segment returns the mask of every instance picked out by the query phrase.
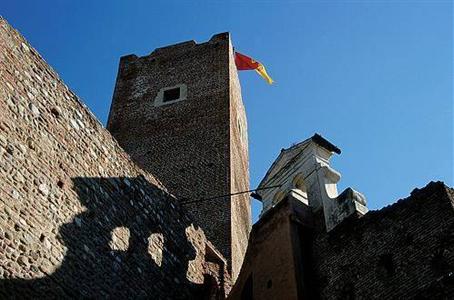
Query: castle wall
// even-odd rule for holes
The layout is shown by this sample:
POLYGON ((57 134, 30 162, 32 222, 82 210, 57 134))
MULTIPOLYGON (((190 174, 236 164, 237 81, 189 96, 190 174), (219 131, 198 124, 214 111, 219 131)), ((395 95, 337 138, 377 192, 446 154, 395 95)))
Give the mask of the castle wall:
POLYGON ((228 299, 252 299, 251 295, 256 299, 298 299, 298 287, 296 275, 297 264, 294 255, 292 239, 292 225, 289 217, 292 212, 291 204, 287 201, 283 201, 274 209, 272 213, 263 217, 254 225, 250 235, 248 247, 246 253, 244 264, 242 266, 240 274, 230 294, 228 299))
POLYGON ((156 49, 149 55, 142 57, 131 55, 121 58, 108 124, 108 129, 133 160, 160 179, 173 195, 182 201, 198 225, 202 227, 209 238, 228 260, 234 277, 240 268, 246 245, 251 221, 249 199, 247 195, 220 197, 206 201, 198 201, 249 189, 249 183, 247 145, 247 127, 239 83, 233 61, 233 52, 228 33, 214 35, 208 42, 197 44, 193 41, 156 49), (176 86, 185 86, 185 99, 177 102, 163 103, 157 100, 162 89, 176 86), (242 131, 244 136, 240 137, 239 124, 243 124, 242 131))
MULTIPOLYGON (((230 44, 229 51, 229 71, 230 105, 230 175, 231 179, 230 184, 230 191, 233 193, 249 190, 249 167, 248 144, 248 131, 246 113, 242 99, 240 81, 239 83, 238 72, 233 57, 233 49, 230 44)), ((243 262, 244 257, 248 244, 249 233, 252 225, 251 218, 251 208, 250 197, 248 193, 231 196, 231 209, 232 243, 231 247, 232 251, 235 255, 232 256, 232 266, 235 272, 232 275, 236 277, 243 262)))
POLYGON ((326 232, 322 212, 312 214, 309 205, 301 210, 302 202, 288 197, 271 209, 254 225, 243 267, 228 299, 240 299, 245 290, 247 280, 252 273, 253 280, 253 297, 260 299, 452 299, 454 295, 454 190, 439 182, 432 182, 422 189, 413 191, 410 197, 377 211, 372 211, 361 217, 350 216, 330 232, 326 232), (272 285, 266 284, 266 280, 272 281, 272 285))
POLYGON ((0 255, 0 298, 19 297, 29 298, 106 297, 119 298, 150 297, 154 299, 179 299, 198 298, 216 294, 220 296, 228 289, 229 281, 225 263, 222 257, 206 238, 203 230, 194 225, 178 202, 154 176, 138 168, 107 131, 20 34, 10 27, 5 20, 0 19, 0 255))
POLYGON ((410 197, 377 211, 370 212, 361 218, 348 220, 343 223, 330 234, 325 233, 321 226, 313 245, 314 261, 314 270, 322 298, 326 299, 353 298, 378 299, 414 299, 419 297, 423 299, 451 299, 454 295, 454 190, 445 187, 443 183, 432 183, 420 190, 415 190, 410 197))

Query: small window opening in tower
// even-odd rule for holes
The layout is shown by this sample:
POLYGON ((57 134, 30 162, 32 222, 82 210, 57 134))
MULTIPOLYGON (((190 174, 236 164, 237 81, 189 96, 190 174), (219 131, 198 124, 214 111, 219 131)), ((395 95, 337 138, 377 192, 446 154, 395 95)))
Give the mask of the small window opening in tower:
POLYGON ((154 100, 154 106, 159 106, 171 104, 187 99, 187 86, 184 84, 178 84, 176 85, 171 87, 167 87, 161 88, 157 94, 156 98, 154 100))
POLYGON ((180 98, 180 87, 176 87, 176 88, 169 89, 164 91, 163 96, 163 102, 167 102, 177 100, 180 98))

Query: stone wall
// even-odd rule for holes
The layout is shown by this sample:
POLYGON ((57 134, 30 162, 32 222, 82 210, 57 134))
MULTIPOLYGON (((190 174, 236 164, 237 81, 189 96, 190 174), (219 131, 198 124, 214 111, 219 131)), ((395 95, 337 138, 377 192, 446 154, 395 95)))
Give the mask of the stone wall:
POLYGON ((315 259, 314 270, 322 298, 329 299, 349 298, 380 299, 450 299, 454 296, 454 190, 447 188, 442 182, 432 183, 420 190, 414 190, 410 197, 378 211, 373 211, 358 219, 353 218, 344 222, 330 234, 324 233, 322 226, 316 226, 318 234, 313 246, 315 259))
POLYGON ((233 58, 233 50, 228 32, 213 36, 208 42, 198 44, 191 41, 156 49, 151 54, 141 57, 130 55, 121 58, 118 75, 107 127, 114 137, 137 164, 158 177, 170 191, 185 203, 185 207, 194 218, 195 222, 203 228, 209 238, 228 260, 234 277, 238 271, 247 245, 247 239, 251 222, 249 198, 247 194, 214 198, 249 189, 247 129, 246 117, 241 98, 241 92, 236 69, 233 58), (164 88, 184 86, 184 100, 166 103, 159 100, 159 96, 164 88), (210 201, 199 201, 209 197, 210 201))
POLYGON ((182 299, 206 297, 221 297, 228 290, 229 280, 224 259, 207 240, 203 231, 192 223, 176 200, 155 177, 137 167, 111 136, 41 57, 5 20, 0 19, 0 262, 0 298, 20 297, 29 298, 104 297, 119 298, 150 297, 154 299, 182 299))
POLYGON ((300 202, 290 201, 286 199, 278 204, 273 210, 263 215, 259 221, 255 223, 251 232, 244 263, 241 269, 240 275, 235 283, 234 287, 229 295, 229 299, 252 299, 251 295, 256 299, 298 299, 298 285, 296 275, 297 264, 294 254, 294 244, 292 240, 295 233, 293 224, 290 221, 289 217, 300 202))
MULTIPOLYGON (((230 100, 230 193, 234 193, 242 191, 246 191, 250 189, 249 182, 249 166, 248 143, 248 128, 245 108, 242 101, 241 88, 238 76, 238 72, 233 57, 234 57, 233 48, 229 44, 229 78, 230 100)), ((244 193, 230 197, 231 205, 231 223, 232 229, 231 250, 234 255, 232 257, 232 267, 234 271, 232 274, 235 280, 243 263, 244 256, 248 245, 248 239, 252 224, 251 217, 251 206, 249 193, 244 193)))
POLYGON ((310 208, 294 198, 288 197, 271 209, 254 225, 243 267, 228 299, 243 299, 242 295, 248 290, 248 278, 252 278, 252 295, 261 299, 454 299, 454 189, 449 188, 440 182, 432 182, 422 189, 413 191, 410 197, 377 211, 372 211, 361 217, 352 215, 330 232, 325 231, 323 212, 312 213, 310 208))

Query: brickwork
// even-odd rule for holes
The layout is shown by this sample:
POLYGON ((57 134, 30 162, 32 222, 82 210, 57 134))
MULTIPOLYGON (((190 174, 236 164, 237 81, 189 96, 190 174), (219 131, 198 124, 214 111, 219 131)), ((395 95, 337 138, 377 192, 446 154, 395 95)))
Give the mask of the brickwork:
POLYGON ((322 233, 321 227, 315 226, 320 230, 314 243, 315 269, 321 297, 327 299, 351 298, 368 299, 440 299, 452 299, 454 295, 454 190, 446 188, 443 183, 432 183, 423 189, 413 191, 410 197, 378 211, 370 212, 361 218, 348 220, 331 234, 322 233))
MULTIPOLYGON (((229 74, 230 102, 230 173, 231 183, 230 189, 231 193, 249 190, 249 168, 248 145, 248 133, 246 113, 243 105, 238 74, 233 57, 233 48, 229 45, 229 74)), ((243 262, 248 243, 248 238, 252 223, 251 220, 251 207, 249 193, 231 196, 231 218, 232 230, 231 234, 232 238, 231 242, 232 256, 233 275, 235 279, 243 262)))
POLYGON ((237 277, 247 244, 248 249, 238 278, 229 299, 454 299, 454 190, 439 182, 432 182, 422 189, 415 189, 408 198, 363 216, 352 214, 327 232, 323 215, 290 195, 265 213, 254 226, 248 243, 250 224, 250 208, 248 195, 225 197, 188 204, 184 202, 247 190, 249 185, 246 117, 236 70, 233 61, 233 50, 228 34, 215 35, 208 43, 189 42, 158 49, 146 57, 127 56, 122 58, 109 120, 109 130, 120 140, 119 144, 23 38, 0 17, 0 298, 94 298, 223 299, 230 289, 230 273, 237 277), (185 86, 184 99, 166 105, 163 100, 155 107, 154 102, 162 87, 185 86), (231 268, 220 252, 232 263, 231 268))
POLYGON ((155 177, 136 166, 129 157, 82 103, 65 85, 34 49, 5 20, 0 19, 0 258, 0 298, 69 298, 125 298, 146 297, 156 299, 220 298, 228 290, 229 280, 224 259, 207 240, 203 231, 194 225, 178 202, 155 177))
POLYGON ((254 225, 243 267, 228 299, 244 299, 240 296, 245 290, 247 279, 252 273, 253 283, 253 296, 264 299, 454 299, 454 189, 448 188, 441 182, 432 182, 422 189, 413 191, 410 197, 377 211, 372 211, 361 217, 352 216, 345 220, 329 233, 325 229, 322 212, 313 214, 308 206, 302 209, 300 201, 287 198, 265 214, 259 222, 254 225), (266 280, 272 281, 271 286, 266 280))
POLYGON ((250 235, 249 244, 241 271, 233 289, 229 295, 229 299, 248 299, 246 289, 247 283, 251 284, 254 299, 296 299, 298 294, 297 289, 297 281, 295 275, 296 262, 293 253, 291 235, 291 224, 289 221, 289 216, 292 211, 291 204, 287 201, 282 201, 269 215, 265 215, 254 225, 250 235))
MULTIPOLYGON (((229 35, 225 33, 213 36, 208 42, 199 44, 191 41, 154 50, 150 55, 142 57, 131 55, 121 58, 108 124, 108 128, 128 154, 142 167, 158 177, 170 191, 180 199, 191 201, 219 196, 249 189, 247 130, 246 118, 229 35), (186 96, 184 100, 167 104, 155 100, 163 88, 178 86, 186 86, 186 96)), ((246 247, 251 222, 249 198, 247 194, 242 196, 224 197, 185 205, 197 224, 203 228, 209 238, 228 260, 234 277, 239 270, 246 247)))

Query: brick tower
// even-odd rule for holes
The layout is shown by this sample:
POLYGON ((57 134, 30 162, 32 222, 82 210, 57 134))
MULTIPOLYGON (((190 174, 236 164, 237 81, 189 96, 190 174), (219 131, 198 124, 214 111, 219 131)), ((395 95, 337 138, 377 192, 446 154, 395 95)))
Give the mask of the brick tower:
POLYGON ((250 200, 247 194, 222 197, 206 201, 191 202, 191 201, 225 195, 249 189, 247 126, 246 117, 241 95, 241 91, 233 56, 233 50, 228 32, 213 36, 208 42, 199 44, 191 41, 156 49, 149 56, 140 57, 129 55, 121 58, 116 84, 107 127, 127 153, 143 168, 159 178, 172 194, 178 197, 193 217, 198 226, 203 228, 208 237, 228 260, 232 276, 236 278, 245 252, 251 223, 250 200))

